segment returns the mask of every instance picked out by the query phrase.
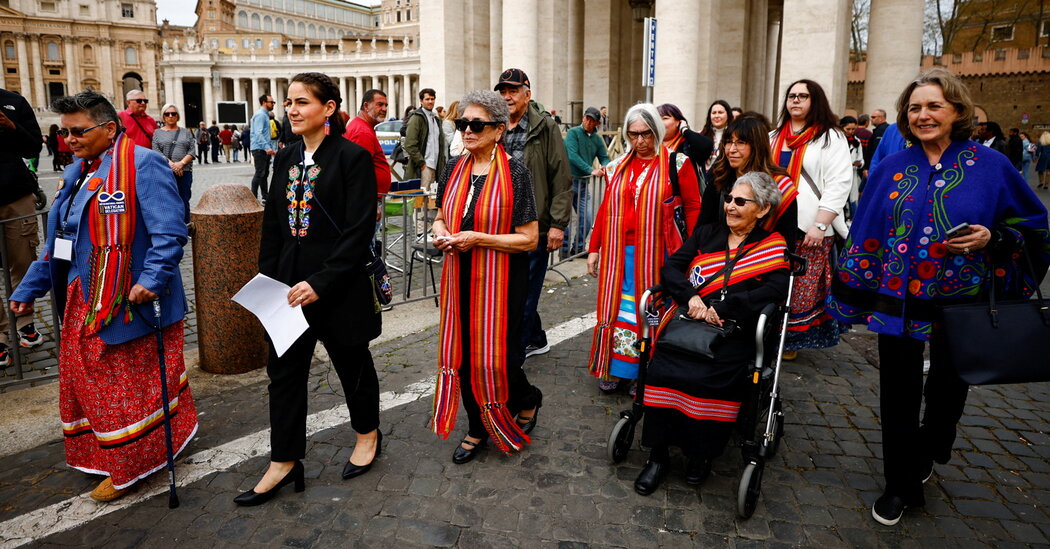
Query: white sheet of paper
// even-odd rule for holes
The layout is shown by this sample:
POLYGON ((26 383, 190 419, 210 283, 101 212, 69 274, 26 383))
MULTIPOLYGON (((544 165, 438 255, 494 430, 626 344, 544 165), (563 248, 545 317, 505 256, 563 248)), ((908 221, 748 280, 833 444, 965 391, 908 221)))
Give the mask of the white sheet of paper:
POLYGON ((244 307, 256 316, 264 326, 273 343, 277 355, 282 356, 287 350, 309 326, 300 306, 293 307, 288 304, 287 297, 290 287, 283 283, 258 273, 254 278, 244 285, 231 299, 244 307))

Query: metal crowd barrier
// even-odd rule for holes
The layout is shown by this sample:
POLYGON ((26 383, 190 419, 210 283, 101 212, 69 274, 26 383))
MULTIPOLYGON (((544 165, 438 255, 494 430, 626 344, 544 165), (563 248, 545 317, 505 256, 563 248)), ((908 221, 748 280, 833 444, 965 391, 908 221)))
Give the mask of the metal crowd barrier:
MULTIPOLYGON (((58 377, 58 368, 54 366, 54 371, 47 371, 26 379, 24 364, 28 356, 20 346, 15 314, 10 308, 10 297, 14 290, 11 278, 9 259, 6 238, 0 238, 0 266, 3 270, 4 294, 3 307, 8 320, 8 345, 12 363, 0 370, 0 390, 12 386, 54 379, 58 377), (14 368, 13 376, 9 371, 14 368)), ((54 357, 57 361, 61 338, 61 326, 58 312, 54 306, 53 288, 46 300, 37 300, 34 304, 34 322, 39 333, 47 340, 49 336, 54 342, 54 357), (47 324, 44 320, 43 312, 45 308, 50 310, 51 323, 47 324)), ((6 230, 8 224, 39 216, 38 225, 38 234, 42 246, 44 241, 43 231, 47 224, 48 210, 28 215, 0 220, 0 226, 6 230)))
POLYGON ((566 283, 570 283, 569 278, 557 268, 561 265, 578 258, 586 258, 588 254, 588 247, 595 217, 604 195, 606 187, 606 179, 602 177, 589 176, 580 180, 574 180, 573 197, 574 205, 569 225, 565 232, 565 242, 569 244, 560 250, 552 251, 548 266, 548 270, 556 272, 564 278, 566 283), (578 189, 583 189, 582 200, 578 189), (578 186, 576 181, 582 181, 578 186))

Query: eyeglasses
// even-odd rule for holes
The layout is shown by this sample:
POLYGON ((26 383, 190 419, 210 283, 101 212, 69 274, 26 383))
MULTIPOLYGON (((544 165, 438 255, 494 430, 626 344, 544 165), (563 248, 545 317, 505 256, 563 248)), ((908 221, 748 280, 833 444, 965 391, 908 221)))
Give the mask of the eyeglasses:
POLYGON ((162 114, 165 117, 176 117, 180 114, 176 112, 166 112, 162 114))
POLYGON ((457 130, 462 132, 469 128, 474 133, 479 133, 487 126, 497 126, 501 123, 495 121, 473 120, 468 120, 463 118, 459 118, 454 121, 455 126, 457 130))
POLYGON ((642 138, 651 138, 655 134, 650 130, 645 130, 647 131, 639 132, 627 131, 627 135, 629 140, 634 140, 642 138))
POLYGON ((739 207, 743 207, 749 202, 753 202, 757 204, 757 200, 749 199, 737 196, 735 198, 732 194, 727 194, 724 198, 725 204, 734 203, 739 207))
POLYGON ((132 101, 136 102, 140 104, 148 104, 150 100, 142 98, 137 98, 139 99, 133 99, 129 100, 132 101))
POLYGON ((58 129, 56 133, 61 137, 65 138, 71 135, 76 138, 80 138, 92 130, 99 127, 103 126, 109 122, 104 122, 91 127, 85 129, 73 128, 69 129, 63 128, 58 129))
POLYGON ((806 101, 810 99, 811 95, 808 93, 790 93, 786 96, 788 101, 806 101))
POLYGON ((735 141, 728 141, 724 142, 725 149, 736 148, 742 148, 746 146, 750 146, 749 142, 737 140, 735 141))

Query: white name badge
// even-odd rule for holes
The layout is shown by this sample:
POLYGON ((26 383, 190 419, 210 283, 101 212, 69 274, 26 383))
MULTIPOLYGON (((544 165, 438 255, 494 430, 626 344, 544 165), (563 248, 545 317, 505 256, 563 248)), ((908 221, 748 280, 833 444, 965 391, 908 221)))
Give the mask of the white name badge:
POLYGON ((71 261, 72 255, 72 249, 73 241, 65 238, 55 238, 55 251, 54 256, 55 258, 67 261, 71 261))

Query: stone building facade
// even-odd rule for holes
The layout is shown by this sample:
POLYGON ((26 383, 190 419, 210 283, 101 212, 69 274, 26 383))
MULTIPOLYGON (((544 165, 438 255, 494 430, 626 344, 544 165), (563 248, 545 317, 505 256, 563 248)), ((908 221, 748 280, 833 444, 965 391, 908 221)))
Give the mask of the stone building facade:
POLYGON ((53 98, 90 88, 100 92, 122 109, 124 93, 136 88, 143 89, 148 95, 156 96, 160 89, 156 62, 159 45, 155 3, 151 0, 67 0, 63 1, 5 0, 0 3, 0 46, 2 50, 3 88, 21 93, 38 110, 45 109, 53 98))

